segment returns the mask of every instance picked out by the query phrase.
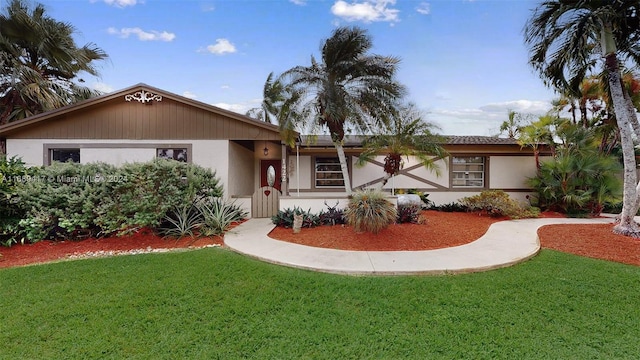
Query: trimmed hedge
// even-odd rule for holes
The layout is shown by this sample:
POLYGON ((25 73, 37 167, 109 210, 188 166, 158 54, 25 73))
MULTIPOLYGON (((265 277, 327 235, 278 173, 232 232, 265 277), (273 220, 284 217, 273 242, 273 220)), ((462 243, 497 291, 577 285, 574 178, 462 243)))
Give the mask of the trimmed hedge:
POLYGON ((191 203, 197 198, 222 196, 223 191, 214 172, 197 165, 162 159, 158 159, 145 163, 130 163, 118 168, 104 163, 79 164, 69 163, 57 163, 43 168, 33 168, 30 176, 25 176, 16 184, 14 209, 24 215, 6 242, 6 246, 16 242, 35 242, 46 239, 72 239, 90 236, 121 235, 145 227, 157 227, 170 210, 183 203, 191 203))

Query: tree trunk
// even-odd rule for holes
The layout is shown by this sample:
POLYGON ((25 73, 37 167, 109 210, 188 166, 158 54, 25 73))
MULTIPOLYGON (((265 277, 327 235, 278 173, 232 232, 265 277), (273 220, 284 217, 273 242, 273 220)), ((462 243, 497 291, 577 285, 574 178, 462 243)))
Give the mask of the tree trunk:
MULTIPOLYGON (((637 114, 631 98, 629 94, 625 91, 623 94, 625 98, 625 102, 629 116, 630 116, 629 120, 634 133, 637 139, 640 139, 640 123, 638 120, 637 114)), ((640 207, 640 181, 636 186, 636 201, 635 199, 633 214, 637 214, 638 210, 640 207)))
POLYGON ((383 187, 387 184, 392 175, 388 173, 385 172, 385 174, 382 179, 383 180, 378 183, 380 185, 376 186, 376 190, 382 191, 383 187))
POLYGON ((637 180, 634 147, 631 131, 630 115, 625 101, 617 57, 615 52, 606 52, 606 68, 608 75, 608 80, 615 113, 620 135, 623 154, 624 175, 623 207, 620 216, 620 223, 614 227, 614 233, 636 237, 640 237, 640 228, 634 220, 636 199, 637 196, 636 191, 637 180))
POLYGON ((338 156, 343 176, 345 191, 348 197, 352 194, 352 190, 350 180, 349 174, 346 157, 342 144, 338 142, 334 142, 334 145, 337 151, 338 156))

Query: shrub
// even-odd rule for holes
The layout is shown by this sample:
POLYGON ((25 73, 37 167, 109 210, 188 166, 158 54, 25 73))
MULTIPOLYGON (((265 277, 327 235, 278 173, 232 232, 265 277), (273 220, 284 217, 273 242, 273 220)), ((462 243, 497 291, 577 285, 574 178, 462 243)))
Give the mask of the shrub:
POLYGON ((433 209, 444 212, 465 212, 469 211, 469 210, 466 205, 462 204, 458 202, 452 202, 444 204, 438 206, 434 206, 433 209))
POLYGON ((246 218, 247 213, 233 202, 227 202, 221 198, 213 197, 195 199, 192 203, 184 203, 170 210, 165 216, 158 229, 160 234, 171 237, 198 236, 215 236, 220 235, 234 222, 246 218))
POLYGON ((584 149, 580 151, 568 151, 559 152, 555 158, 542 163, 536 177, 529 179, 529 184, 536 190, 538 206, 542 208, 577 216, 582 215, 597 216, 609 204, 615 204, 621 199, 622 189, 622 183, 618 175, 621 167, 616 158, 599 154, 595 149, 584 149))
POLYGON ((23 241, 24 238, 20 231, 19 222, 24 216, 24 210, 20 205, 17 193, 19 188, 33 175, 34 170, 26 167, 24 163, 19 158, 15 157, 7 159, 6 155, 0 155, 0 243, 5 246, 9 246, 15 243, 23 241))
POLYGON ((320 224, 320 219, 318 215, 311 213, 310 209, 306 211, 302 210, 300 207, 296 206, 292 209, 288 208, 284 210, 279 210, 277 214, 272 217, 272 222, 277 226, 288 228, 293 228, 294 215, 303 215, 303 222, 302 227, 305 227, 309 228, 317 226, 320 224))
POLYGON ((499 217, 506 216, 512 218, 516 218, 537 217, 538 214, 534 208, 526 207, 523 206, 516 201, 510 198, 508 194, 501 190, 486 190, 477 195, 468 197, 461 199, 461 203, 468 208, 469 211, 477 211, 484 212, 490 216, 495 217, 499 217))
POLYGON ((359 191, 354 193, 345 212, 345 216, 348 224, 354 227, 355 231, 361 232, 362 231, 377 233, 396 221, 397 213, 395 206, 385 199, 385 194, 379 191, 368 190, 366 191, 359 191))
POLYGON ((158 233, 167 237, 174 237, 179 238, 187 236, 195 236, 198 229, 202 227, 203 221, 203 215, 199 208, 192 203, 182 203, 184 204, 177 205, 166 214, 162 220, 158 228, 158 233))
POLYGON ((83 165, 75 163, 56 163, 50 166, 33 169, 33 176, 21 186, 17 194, 25 215, 19 224, 21 230, 28 241, 33 242, 45 239, 75 238, 84 237, 98 231, 95 221, 97 215, 96 210, 100 202, 109 197, 106 177, 115 172, 115 167, 102 163, 98 163, 83 165))
POLYGON ((188 206, 200 197, 221 195, 222 191, 214 172, 196 165, 159 159, 146 163, 127 164, 120 168, 102 163, 81 164, 67 163, 55 163, 50 166, 35 169, 32 177, 16 190, 17 200, 24 214, 18 224, 18 230, 27 241, 34 242, 45 239, 69 239, 115 233, 122 234, 144 227, 156 228, 162 222, 177 222, 175 226, 188 233, 191 221, 186 221, 192 213, 188 206))
POLYGON ((200 231, 200 235, 205 236, 215 236, 223 234, 233 222, 239 221, 247 217, 247 212, 243 210, 240 206, 236 205, 234 201, 228 202, 221 198, 217 197, 208 197, 199 200, 197 203, 197 207, 202 215, 203 221, 200 231))
POLYGON ((419 196, 423 203, 423 204, 422 208, 426 210, 429 209, 435 208, 435 203, 431 200, 428 198, 429 194, 419 191, 415 189, 408 189, 407 192, 409 194, 415 194, 419 196))
POLYGON ((104 233, 113 233, 124 234, 142 227, 157 227, 168 212, 184 203, 193 203, 198 198, 211 196, 218 197, 222 196, 222 191, 214 172, 194 164, 183 163, 171 160, 157 159, 144 163, 132 163, 126 164, 117 171, 114 182, 109 183, 109 190, 110 196, 97 208, 98 216, 96 221, 104 233))
POLYGON ((345 224, 346 220, 345 219, 344 210, 337 208, 339 201, 332 207, 325 203, 328 209, 327 211, 321 211, 319 215, 319 220, 321 225, 330 225, 345 224))
POLYGON ((421 206, 414 204, 409 205, 399 205, 397 211, 397 218, 396 222, 399 223, 416 223, 414 224, 420 223, 421 210, 422 210, 421 206))

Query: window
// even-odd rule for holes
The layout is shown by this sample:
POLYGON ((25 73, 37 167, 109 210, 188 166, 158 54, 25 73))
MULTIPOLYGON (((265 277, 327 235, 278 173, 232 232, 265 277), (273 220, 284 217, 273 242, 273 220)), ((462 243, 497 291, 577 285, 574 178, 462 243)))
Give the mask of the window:
POLYGON ((315 186, 319 188, 325 188, 344 187, 344 181, 339 160, 338 158, 315 158, 315 186))
POLYGON ((157 157, 165 159, 171 159, 182 162, 188 162, 188 153, 186 148, 157 148, 157 157))
POLYGON ((72 149, 50 149, 50 156, 51 162, 55 161, 62 162, 67 162, 80 163, 80 148, 74 148, 72 149))
POLYGON ((484 187, 484 182, 485 158, 480 156, 471 156, 469 157, 453 157, 452 162, 452 187, 484 187))

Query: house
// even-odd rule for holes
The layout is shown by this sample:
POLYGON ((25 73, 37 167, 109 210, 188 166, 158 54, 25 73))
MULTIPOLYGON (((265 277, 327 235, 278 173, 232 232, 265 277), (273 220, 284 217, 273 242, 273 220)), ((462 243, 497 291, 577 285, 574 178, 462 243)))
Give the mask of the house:
MULTIPOLYGON (((393 194, 397 190, 416 189, 429 194, 429 199, 438 204, 454 202, 463 197, 475 195, 484 190, 503 190, 514 198, 524 202, 533 193, 527 185, 527 179, 536 175, 536 168, 532 150, 519 145, 515 139, 481 136, 448 136, 443 146, 450 156, 436 162, 441 172, 440 176, 426 169, 414 159, 405 159, 405 163, 399 174, 391 178, 383 188, 393 194)), ((325 208, 324 199, 343 199, 342 175, 335 150, 328 135, 307 139, 303 136, 298 147, 288 153, 288 177, 287 196, 280 198, 280 207, 285 208, 298 203, 297 198, 304 198, 306 207, 318 212, 325 208)), ((354 165, 361 150, 361 138, 356 136, 346 138, 344 145, 351 176, 351 183, 354 188, 378 185, 383 179, 384 156, 380 156, 363 167, 358 167, 354 165)), ((544 159, 550 152, 544 148, 542 154, 544 159)), ((334 205, 336 200, 329 200, 329 205, 334 205)), ((346 205, 346 201, 341 200, 341 206, 346 205)))
MULTIPOLYGON (((194 163, 215 170, 225 190, 225 196, 233 198, 255 217, 269 217, 279 209, 297 206, 318 211, 336 203, 346 204, 340 169, 335 149, 328 138, 320 136, 314 142, 303 138, 293 150, 282 144, 277 126, 143 84, 139 84, 115 92, 0 126, 0 140, 9 156, 19 156, 26 164, 35 166, 48 165, 53 161, 71 161, 85 163, 100 161, 116 165, 162 157, 194 163)), ((387 190, 414 188, 428 192, 435 203, 447 203, 486 189, 501 189, 522 200, 530 192, 525 180, 536 173, 531 150, 521 147, 512 139, 472 136, 449 137, 445 147, 452 156, 437 161, 443 173, 439 177, 409 159, 400 173, 385 186, 387 190)), ((382 157, 361 168, 353 166, 360 149, 360 137, 348 137, 345 145, 353 186, 374 185, 383 178, 382 157)))

